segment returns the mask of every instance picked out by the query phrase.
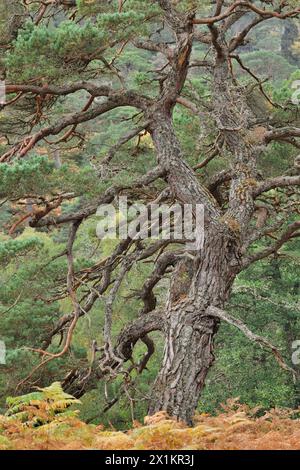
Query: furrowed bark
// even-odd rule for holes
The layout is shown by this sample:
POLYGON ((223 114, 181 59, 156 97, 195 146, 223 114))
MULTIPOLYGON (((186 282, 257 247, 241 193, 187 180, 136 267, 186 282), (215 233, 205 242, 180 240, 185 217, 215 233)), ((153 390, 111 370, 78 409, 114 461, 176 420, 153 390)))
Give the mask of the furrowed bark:
POLYGON ((163 409, 171 415, 191 425, 194 413, 204 386, 207 373, 214 361, 213 342, 219 323, 218 319, 205 317, 207 307, 213 305, 221 308, 228 297, 239 263, 239 254, 235 247, 233 239, 226 231, 221 235, 211 228, 207 234, 202 252, 198 261, 182 261, 175 270, 173 278, 166 310, 165 328, 166 336, 163 364, 153 390, 153 399, 149 408, 150 415, 163 409))
POLYGON ((192 170, 183 159, 180 145, 176 137, 170 117, 163 114, 157 115, 155 124, 152 130, 152 137, 157 150, 159 164, 166 170, 169 185, 176 200, 182 203, 205 204, 205 239, 203 249, 199 252, 191 252, 193 259, 187 257, 180 262, 174 271, 170 292, 165 311, 164 329, 166 337, 163 363, 153 389, 153 397, 149 409, 150 415, 163 409, 172 416, 191 424, 200 395, 205 383, 206 375, 214 360, 213 349, 213 338, 218 329, 219 319, 209 318, 204 314, 209 305, 222 307, 227 298, 239 264, 239 240, 234 231, 230 230, 221 220, 221 212, 213 196, 199 183, 192 170))

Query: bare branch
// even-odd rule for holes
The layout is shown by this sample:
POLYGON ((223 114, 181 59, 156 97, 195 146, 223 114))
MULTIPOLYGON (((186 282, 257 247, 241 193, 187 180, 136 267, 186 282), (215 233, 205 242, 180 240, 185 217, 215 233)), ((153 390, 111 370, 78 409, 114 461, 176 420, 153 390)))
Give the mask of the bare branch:
POLYGON ((223 310, 213 306, 209 306, 205 313, 210 316, 216 317, 234 326, 244 333, 245 336, 252 341, 256 342, 265 348, 271 351, 281 368, 287 371, 292 373, 294 380, 296 380, 296 372, 290 367, 286 364, 282 356, 277 348, 265 338, 258 335, 254 333, 240 320, 233 317, 223 310))
POLYGON ((300 236, 300 232, 296 232, 300 227, 300 221, 296 221, 288 226, 288 227, 276 241, 274 244, 255 254, 251 256, 245 257, 242 264, 243 269, 247 268, 252 263, 265 258, 277 252, 283 245, 296 236, 300 236))
POLYGON ((167 44, 161 43, 157 43, 153 41, 149 40, 134 39, 132 42, 134 46, 140 49, 148 50, 149 51, 162 53, 164 55, 169 59, 172 59, 174 54, 173 50, 167 44))
POLYGON ((266 19, 266 18, 259 16, 258 16, 242 31, 235 37, 231 40, 229 47, 229 51, 231 52, 244 43, 244 41, 251 30, 259 24, 266 19))
POLYGON ((281 176, 268 179, 262 182, 256 186, 253 190, 253 197, 257 197, 264 192, 266 192, 272 189, 278 188, 281 187, 286 187, 300 185, 300 175, 296 176, 281 176))
POLYGON ((149 120, 142 125, 135 129, 127 133, 119 139, 119 141, 114 145, 113 145, 107 153, 105 157, 101 160, 101 166, 103 165, 107 165, 112 159, 116 153, 122 146, 133 138, 140 134, 149 124, 149 120))
POLYGON ((117 92, 111 95, 105 103, 98 104, 92 109, 69 115, 59 122, 40 130, 34 134, 25 138, 22 142, 16 145, 10 150, 0 157, 0 162, 8 161, 15 155, 22 157, 26 155, 37 143, 46 137, 58 134, 67 127, 76 125, 93 119, 115 108, 125 106, 134 106, 140 109, 146 109, 150 105, 150 100, 133 92, 123 92, 117 92))
MULTIPOLYGON (((133 349, 138 340, 142 339, 149 333, 153 331, 162 331, 164 327, 164 318, 162 312, 155 310, 155 311, 139 317, 130 324, 126 326, 120 334, 117 340, 116 346, 114 349, 114 354, 118 357, 122 358, 124 362, 128 361, 132 356, 133 349)), ((103 371, 95 364, 91 373, 90 372, 89 368, 73 370, 68 375, 63 382, 63 388, 76 397, 80 397, 87 391, 95 386, 95 382, 102 379, 109 369, 103 371)), ((112 370, 120 364, 112 360, 110 366, 112 370)))
POLYGON ((248 1, 238 0, 231 5, 228 9, 218 15, 211 17, 201 18, 197 18, 193 20, 194 24, 207 24, 207 25, 216 23, 221 21, 227 18, 239 7, 244 7, 251 11, 252 11, 265 18, 269 18, 271 17, 280 19, 284 19, 297 16, 300 14, 300 8, 297 8, 291 11, 284 13, 279 12, 274 10, 267 10, 259 8, 253 4, 248 1))
POLYGON ((164 177, 166 173, 165 169, 164 169, 159 166, 157 166, 144 175, 138 178, 130 184, 124 185, 120 185, 112 186, 106 190, 102 196, 95 203, 88 206, 75 213, 68 214, 64 214, 55 218, 51 217, 39 220, 35 226, 40 226, 38 227, 46 226, 57 225, 70 222, 77 220, 83 220, 96 213, 97 209, 100 204, 107 204, 111 203, 118 194, 122 191, 127 189, 138 188, 142 187, 151 183, 155 181, 159 178, 164 177))
POLYGON ((279 141, 281 140, 284 141, 289 138, 294 137, 300 137, 300 128, 292 127, 285 127, 283 128, 275 129, 266 133, 265 138, 265 142, 268 143, 274 140, 279 141))

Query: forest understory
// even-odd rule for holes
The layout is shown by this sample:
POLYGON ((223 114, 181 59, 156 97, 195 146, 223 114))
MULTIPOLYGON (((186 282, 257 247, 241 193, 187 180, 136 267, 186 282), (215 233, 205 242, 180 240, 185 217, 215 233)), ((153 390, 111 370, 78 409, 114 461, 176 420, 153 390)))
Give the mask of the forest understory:
POLYGON ((150 450, 271 450, 299 450, 300 434, 300 411, 284 410, 277 409, 268 411, 260 417, 256 417, 258 410, 252 410, 244 405, 238 406, 235 402, 235 406, 227 404, 223 413, 213 417, 207 414, 197 415, 194 420, 194 427, 190 428, 176 420, 168 418, 165 412, 160 412, 150 417, 145 417, 146 426, 138 422, 134 422, 134 428, 124 432, 111 428, 106 429, 101 425, 89 425, 75 418, 63 418, 37 428, 24 427, 19 421, 0 417, 0 450, 150 450))

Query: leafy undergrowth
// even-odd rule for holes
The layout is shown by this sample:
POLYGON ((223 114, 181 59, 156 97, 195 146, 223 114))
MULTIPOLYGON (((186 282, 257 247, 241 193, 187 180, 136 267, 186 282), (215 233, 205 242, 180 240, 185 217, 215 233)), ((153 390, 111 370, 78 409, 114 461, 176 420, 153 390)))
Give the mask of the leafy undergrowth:
POLYGON ((256 409, 252 410, 234 400, 229 401, 218 416, 200 415, 195 416, 195 427, 189 428, 182 423, 169 418, 164 411, 145 419, 145 425, 136 422, 134 428, 125 432, 106 430, 101 426, 87 425, 78 419, 75 412, 66 409, 78 401, 63 392, 59 383, 54 383, 49 387, 29 395, 8 399, 9 410, 5 416, 0 416, 0 450, 72 450, 96 449, 103 450, 211 450, 237 450, 256 449, 285 450, 300 449, 300 411, 276 409, 268 412, 259 417, 260 410, 256 409))

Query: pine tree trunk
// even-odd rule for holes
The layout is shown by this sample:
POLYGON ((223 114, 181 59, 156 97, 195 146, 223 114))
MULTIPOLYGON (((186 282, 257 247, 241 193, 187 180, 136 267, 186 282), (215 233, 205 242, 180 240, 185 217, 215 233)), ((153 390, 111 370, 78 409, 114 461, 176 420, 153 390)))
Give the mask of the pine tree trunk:
MULTIPOLYGON (((209 306, 222 308, 227 300, 235 277, 239 269, 240 249, 239 227, 235 219, 231 228, 231 218, 222 222, 222 213, 214 199, 199 182, 194 172, 184 160, 178 140, 175 133, 170 115, 162 110, 156 112, 156 120, 151 130, 160 165, 165 167, 168 177, 168 182, 175 199, 181 203, 200 204, 205 200, 204 245, 201 250, 193 253, 194 261, 187 256, 176 268, 173 276, 166 308, 166 316, 164 324, 165 342, 163 363, 153 388, 149 414, 164 410, 171 416, 175 417, 191 425, 201 392, 204 386, 207 373, 214 361, 213 346, 214 336, 218 329, 218 320, 207 316, 206 311, 209 306)), ((221 64, 222 80, 218 77, 223 87, 223 69, 227 79, 228 69, 221 64)), ((234 138, 233 147, 240 143, 239 138, 234 138)))
POLYGON ((185 279, 184 270, 193 261, 185 261, 175 270, 167 306, 165 334, 166 334, 163 363, 153 388, 149 414, 164 410, 170 415, 191 425, 200 396, 205 384, 206 376, 214 361, 213 346, 214 336, 218 329, 218 320, 206 315, 206 309, 211 305, 222 308, 229 295, 238 264, 238 251, 236 246, 228 237, 207 232, 203 250, 200 258, 197 262, 197 269, 192 277, 189 290, 185 281, 181 289, 181 279, 185 279))
POLYGON ((213 347, 213 337, 217 330, 217 324, 215 320, 207 317, 204 318, 194 319, 183 310, 177 312, 173 312, 170 322, 170 328, 167 334, 163 363, 159 374, 154 385, 152 399, 149 410, 149 414, 153 414, 164 409, 169 415, 177 418, 191 425, 194 414, 197 407, 200 395, 204 387, 207 372, 214 362, 213 347))

